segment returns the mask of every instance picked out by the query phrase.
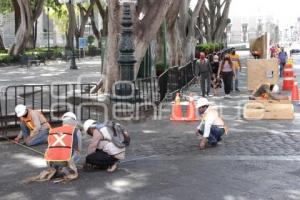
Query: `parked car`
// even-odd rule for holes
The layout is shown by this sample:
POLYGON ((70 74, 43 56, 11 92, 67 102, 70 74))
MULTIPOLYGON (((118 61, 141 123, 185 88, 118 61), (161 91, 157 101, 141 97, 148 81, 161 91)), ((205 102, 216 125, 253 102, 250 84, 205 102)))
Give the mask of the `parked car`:
POLYGON ((290 55, 295 54, 299 54, 300 52, 300 44, 299 43, 295 43, 291 45, 290 51, 290 55))

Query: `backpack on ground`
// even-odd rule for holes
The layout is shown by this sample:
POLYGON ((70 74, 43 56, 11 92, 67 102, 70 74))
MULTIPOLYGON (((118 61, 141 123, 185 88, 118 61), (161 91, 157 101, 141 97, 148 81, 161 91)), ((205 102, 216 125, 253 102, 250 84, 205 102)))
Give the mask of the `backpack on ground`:
POLYGON ((130 139, 129 135, 125 133, 125 131, 124 127, 120 124, 112 121, 108 121, 105 125, 108 129, 108 131, 111 136, 112 140, 111 141, 114 145, 120 148, 122 148, 126 147, 130 145, 130 139))

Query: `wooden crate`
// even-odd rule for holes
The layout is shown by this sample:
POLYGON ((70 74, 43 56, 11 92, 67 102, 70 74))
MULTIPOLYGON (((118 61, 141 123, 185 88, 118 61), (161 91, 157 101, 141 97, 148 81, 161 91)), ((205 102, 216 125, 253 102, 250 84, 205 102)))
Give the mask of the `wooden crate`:
POLYGON ((248 60, 247 61, 247 70, 248 70, 247 74, 248 90, 252 91, 256 89, 259 85, 264 83, 277 84, 278 80, 278 74, 279 72, 278 67, 278 63, 277 59, 250 59, 248 60))
POLYGON ((294 107, 292 103, 290 101, 286 100, 277 101, 259 100, 253 100, 245 104, 243 111, 243 115, 245 119, 250 120, 259 120, 263 119, 268 120, 280 120, 278 119, 285 120, 289 120, 294 119, 294 107))

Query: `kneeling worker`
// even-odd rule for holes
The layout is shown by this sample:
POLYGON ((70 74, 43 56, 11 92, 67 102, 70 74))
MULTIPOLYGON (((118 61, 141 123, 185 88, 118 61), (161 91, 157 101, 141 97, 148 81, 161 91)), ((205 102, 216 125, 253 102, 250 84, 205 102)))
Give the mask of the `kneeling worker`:
POLYGON ((125 147, 129 145, 129 136, 122 125, 112 122, 111 123, 112 125, 107 124, 103 124, 95 121, 95 120, 90 119, 85 122, 83 126, 85 131, 88 135, 92 136, 92 140, 88 147, 88 154, 86 158, 86 167, 91 166, 95 166, 98 168, 107 170, 109 172, 113 172, 117 169, 119 160, 125 159, 125 147))
POLYGON ((207 147, 212 147, 216 146, 218 142, 222 140, 222 138, 221 138, 226 131, 226 127, 224 122, 222 118, 219 115, 218 111, 211 107, 210 104, 206 98, 200 98, 197 102, 196 106, 200 115, 202 116, 202 120, 200 124, 197 128, 197 134, 199 134, 203 136, 200 142, 200 149, 204 149, 207 147))
POLYGON ((260 100, 258 99, 265 100, 277 100, 275 101, 284 100, 288 100, 289 98, 285 96, 282 96, 278 95, 279 91, 279 86, 275 84, 265 83, 260 85, 253 91, 252 96, 249 97, 250 100, 260 100))
POLYGON ((78 122, 75 114, 71 112, 67 112, 62 116, 62 120, 63 124, 59 127, 51 129, 49 134, 48 141, 48 146, 47 150, 45 154, 45 160, 47 161, 50 171, 54 171, 61 174, 65 180, 69 180, 77 178, 78 174, 76 166, 80 159, 80 155, 82 140, 81 132, 77 126, 78 122))
POLYGON ((15 107, 16 116, 20 118, 20 125, 21 131, 19 135, 14 139, 17 143, 22 137, 24 141, 28 146, 33 146, 46 143, 48 137, 50 126, 43 114, 39 111, 30 109, 25 106, 25 105, 20 104, 15 107))

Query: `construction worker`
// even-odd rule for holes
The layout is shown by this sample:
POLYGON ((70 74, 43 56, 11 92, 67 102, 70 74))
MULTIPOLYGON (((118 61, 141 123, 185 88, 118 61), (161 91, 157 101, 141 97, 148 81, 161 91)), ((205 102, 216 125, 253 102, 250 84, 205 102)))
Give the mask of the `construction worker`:
MULTIPOLYGON (((87 168, 90 166, 95 166, 98 168, 107 170, 109 172, 113 172, 117 169, 119 161, 125 158, 125 147, 119 147, 113 142, 109 127, 106 125, 95 121, 95 120, 90 119, 84 122, 83 128, 85 132, 89 135, 93 137, 91 142, 88 147, 88 154, 86 158, 86 163, 85 167, 87 168)), ((128 133, 123 129, 125 137, 129 138, 128 133)))
POLYGON ((78 173, 76 165, 80 159, 80 154, 82 141, 81 133, 77 125, 77 119, 75 114, 71 112, 66 112, 62 117, 62 126, 55 128, 51 129, 49 134, 48 141, 48 147, 45 153, 44 157, 47 163, 48 168, 40 173, 40 175, 30 178, 29 182, 30 181, 46 181, 52 179, 53 177, 58 178, 57 182, 72 180, 78 178, 78 173))
POLYGON ((252 96, 249 97, 250 100, 277 100, 275 101, 284 100, 288 100, 288 97, 284 96, 282 96, 278 95, 279 91, 280 90, 278 85, 277 84, 263 83, 265 84, 261 84, 253 91, 252 96))
POLYGON ((201 98, 197 100, 196 109, 197 107, 199 113, 202 118, 201 122, 197 128, 197 135, 202 135, 202 138, 200 142, 200 146, 199 146, 201 150, 206 148, 207 147, 214 147, 216 146, 218 142, 222 140, 222 138, 221 138, 225 132, 226 128, 225 124, 223 120, 219 115, 218 111, 213 108, 212 108, 210 104, 206 98, 201 98))
POLYGON ((25 143, 25 144, 29 146, 33 146, 45 143, 47 142, 50 126, 43 114, 39 111, 30 109, 25 106, 25 105, 20 104, 15 107, 15 111, 16 115, 20 118, 20 125, 21 131, 19 135, 14 139, 17 143, 22 137, 25 143))

